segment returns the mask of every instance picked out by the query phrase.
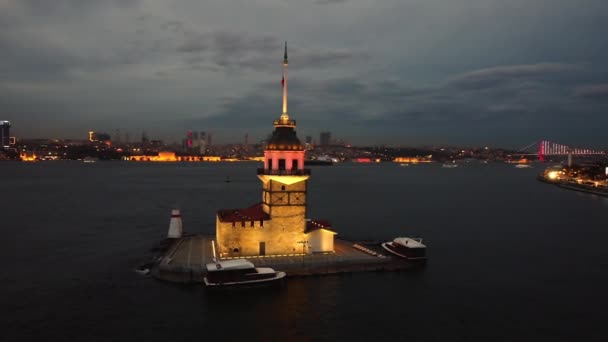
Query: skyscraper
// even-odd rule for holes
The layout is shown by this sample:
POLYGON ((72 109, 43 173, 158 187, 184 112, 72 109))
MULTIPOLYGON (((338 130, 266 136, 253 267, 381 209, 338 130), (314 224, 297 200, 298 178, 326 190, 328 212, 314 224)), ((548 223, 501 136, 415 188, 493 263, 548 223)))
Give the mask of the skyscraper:
POLYGON ((331 132, 321 132, 320 135, 320 145, 322 146, 326 146, 330 145, 331 141, 331 132))
POLYGON ((0 147, 3 148, 9 148, 10 146, 10 128, 11 126, 9 121, 0 121, 0 147))
POLYGON ((0 121, 0 147, 5 148, 9 148, 11 144, 11 123, 7 121, 0 121))

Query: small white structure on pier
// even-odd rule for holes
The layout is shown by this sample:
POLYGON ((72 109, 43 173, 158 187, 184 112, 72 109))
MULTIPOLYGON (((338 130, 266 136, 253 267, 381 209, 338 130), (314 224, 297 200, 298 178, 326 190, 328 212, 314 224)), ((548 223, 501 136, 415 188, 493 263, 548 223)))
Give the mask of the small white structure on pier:
POLYGON ((183 234, 183 227, 180 210, 176 209, 173 209, 171 214, 171 218, 167 237, 170 238, 181 238, 183 234))
POLYGON ((337 233, 331 230, 331 224, 329 221, 321 220, 315 220, 307 219, 307 228, 306 232, 309 239, 308 243, 309 243, 310 252, 315 253, 323 253, 334 252, 334 237, 337 233))

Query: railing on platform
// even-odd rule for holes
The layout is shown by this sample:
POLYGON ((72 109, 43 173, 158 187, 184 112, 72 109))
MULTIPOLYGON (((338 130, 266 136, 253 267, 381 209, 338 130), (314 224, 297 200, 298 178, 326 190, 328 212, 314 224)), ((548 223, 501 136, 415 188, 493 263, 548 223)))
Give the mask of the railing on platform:
POLYGON ((273 125, 276 126, 280 126, 295 127, 296 125, 296 121, 294 120, 288 120, 284 121, 279 119, 280 120, 273 120, 273 125))
POLYGON ((281 170, 276 170, 270 169, 258 168, 257 170, 257 174, 260 175, 310 175, 311 173, 310 169, 303 169, 281 170))

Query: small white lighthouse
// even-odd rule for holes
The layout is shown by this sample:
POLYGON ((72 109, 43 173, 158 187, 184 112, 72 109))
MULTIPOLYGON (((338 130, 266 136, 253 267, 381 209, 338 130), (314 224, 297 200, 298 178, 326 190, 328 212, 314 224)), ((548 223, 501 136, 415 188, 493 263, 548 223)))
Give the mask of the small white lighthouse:
POLYGON ((170 238, 181 238, 183 234, 183 227, 180 210, 176 209, 172 209, 171 216, 169 228, 167 237, 170 238))

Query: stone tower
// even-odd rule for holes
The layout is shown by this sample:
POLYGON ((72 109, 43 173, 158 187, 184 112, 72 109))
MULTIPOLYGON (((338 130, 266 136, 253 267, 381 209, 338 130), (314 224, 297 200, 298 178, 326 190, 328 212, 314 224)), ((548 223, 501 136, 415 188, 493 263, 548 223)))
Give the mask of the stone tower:
POLYGON ((262 183, 262 202, 246 209, 231 209, 218 211, 216 234, 221 256, 276 255, 310 253, 310 249, 305 245, 308 243, 306 214, 307 204, 307 181, 311 172, 304 168, 305 149, 296 135, 296 121, 290 119, 287 110, 287 48, 286 43, 283 65, 283 109, 280 118, 274 121, 274 131, 264 150, 264 167, 257 170, 257 174, 262 183))
POLYGON ((291 120, 287 112, 287 69, 288 63, 286 44, 283 65, 283 109, 282 114, 278 120, 274 120, 274 131, 264 150, 264 168, 258 170, 258 176, 263 183, 262 200, 262 210, 269 215, 272 221, 272 228, 279 237, 279 243, 285 246, 288 252, 302 252, 302 245, 298 245, 299 241, 305 241, 307 197, 307 183, 310 173, 304 166, 305 149, 298 138, 295 130, 296 124, 295 120, 291 120))

